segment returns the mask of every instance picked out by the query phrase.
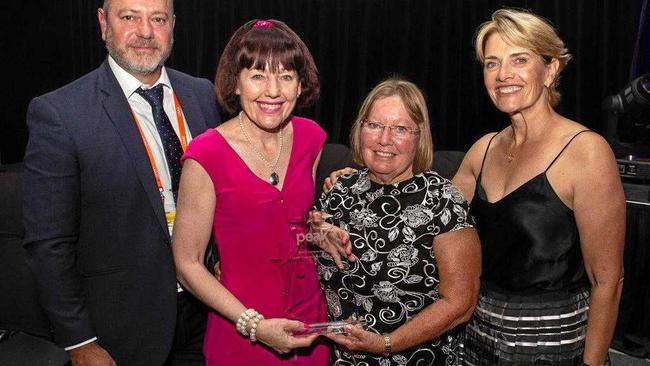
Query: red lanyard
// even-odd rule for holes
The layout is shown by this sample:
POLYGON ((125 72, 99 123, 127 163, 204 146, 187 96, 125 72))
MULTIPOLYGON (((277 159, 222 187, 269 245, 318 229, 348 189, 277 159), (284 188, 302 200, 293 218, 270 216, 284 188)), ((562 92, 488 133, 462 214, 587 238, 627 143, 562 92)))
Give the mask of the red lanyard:
MULTIPOLYGON (((136 122, 137 128, 145 147, 156 182, 156 184, 161 195, 161 198, 164 203, 164 198, 163 194, 164 190, 159 171, 155 162, 151 148, 144 135, 139 120, 131 108, 131 112, 136 122)), ((187 136, 181 105, 175 93, 173 93, 174 102, 178 125, 181 145, 183 152, 185 152, 187 148, 187 136)))

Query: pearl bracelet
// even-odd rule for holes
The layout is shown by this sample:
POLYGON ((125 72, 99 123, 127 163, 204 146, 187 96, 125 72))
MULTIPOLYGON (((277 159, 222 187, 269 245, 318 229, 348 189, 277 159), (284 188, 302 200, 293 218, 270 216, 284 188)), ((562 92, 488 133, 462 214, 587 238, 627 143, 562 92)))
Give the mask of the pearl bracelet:
POLYGON ((237 331, 240 333, 244 336, 249 336, 249 333, 246 328, 247 328, 248 322, 253 318, 257 317, 259 314, 258 312, 251 308, 249 308, 241 314, 237 321, 236 326, 237 331))
POLYGON ((257 341, 256 337, 256 333, 259 322, 265 318, 259 313, 253 318, 253 322, 251 326, 249 340, 250 338, 251 343, 253 343, 257 341))

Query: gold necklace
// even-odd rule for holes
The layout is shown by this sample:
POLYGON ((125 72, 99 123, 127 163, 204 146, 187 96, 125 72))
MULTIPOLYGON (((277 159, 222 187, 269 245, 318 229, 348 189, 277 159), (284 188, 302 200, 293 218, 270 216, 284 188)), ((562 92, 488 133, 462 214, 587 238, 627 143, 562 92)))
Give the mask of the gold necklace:
POLYGON ((239 125, 242 132, 250 147, 263 162, 270 168, 271 172, 268 181, 271 185, 276 186, 279 182, 279 176, 275 171, 281 155, 283 148, 283 140, 282 127, 278 133, 279 143, 279 150, 277 155, 272 165, 263 155, 253 144, 251 139, 246 132, 243 125, 242 120, 242 112, 240 112, 238 118, 239 125))
POLYGON ((513 152, 513 151, 516 146, 515 136, 514 133, 514 128, 511 133, 512 142, 507 144, 509 145, 508 146, 505 155, 506 160, 507 158, 508 163, 510 163, 515 160, 516 156, 513 152))

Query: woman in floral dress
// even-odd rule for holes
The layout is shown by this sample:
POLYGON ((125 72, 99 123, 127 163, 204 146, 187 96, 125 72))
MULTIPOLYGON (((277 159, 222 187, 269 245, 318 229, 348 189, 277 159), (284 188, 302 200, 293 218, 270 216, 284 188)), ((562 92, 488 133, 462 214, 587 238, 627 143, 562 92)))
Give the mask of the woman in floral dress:
POLYGON ((344 320, 357 313, 366 319, 366 329, 360 326, 351 327, 347 335, 329 335, 337 344, 334 353, 335 365, 456 365, 462 348, 453 327, 469 319, 477 299, 480 269, 480 247, 471 217, 467 216, 468 205, 460 191, 447 180, 429 169, 433 158, 433 149, 426 104, 420 91, 414 84, 400 79, 388 79, 374 88, 364 102, 351 132, 351 145, 356 162, 366 167, 355 173, 340 177, 332 189, 320 198, 320 211, 331 216, 315 213, 314 240, 322 247, 336 240, 351 241, 356 261, 344 261, 342 270, 325 251, 318 258, 320 280, 325 292, 330 320, 344 320))

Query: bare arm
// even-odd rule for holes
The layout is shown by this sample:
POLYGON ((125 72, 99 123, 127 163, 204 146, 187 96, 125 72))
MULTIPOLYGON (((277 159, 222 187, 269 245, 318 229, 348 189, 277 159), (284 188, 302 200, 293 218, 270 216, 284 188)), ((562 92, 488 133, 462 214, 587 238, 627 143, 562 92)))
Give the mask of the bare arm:
POLYGON ((181 180, 172 247, 179 280, 185 288, 194 294, 205 303, 218 311, 232 321, 236 321, 245 307, 207 271, 203 264, 203 258, 210 236, 216 200, 211 179, 202 167, 195 160, 187 159, 184 164, 181 180))
POLYGON ((583 360, 590 365, 602 365, 605 360, 612 338, 617 316, 622 287, 623 273, 623 249, 625 233, 625 197, 613 154, 605 141, 599 136, 588 134, 580 142, 580 152, 576 154, 574 166, 579 163, 581 168, 574 169, 573 206, 579 233, 586 271, 592 286, 586 339, 583 360))
POLYGON ((317 168, 320 161, 322 155, 323 149, 321 149, 316 159, 312 168, 312 177, 315 183, 316 178, 317 168))
POLYGON ((476 182, 480 171, 482 162, 490 139, 495 134, 489 134, 484 136, 476 142, 474 144, 466 154, 458 170, 452 180, 452 183, 459 188, 468 202, 472 201, 476 186, 476 182))
POLYGON ((474 310, 478 297, 480 283, 481 255, 479 239, 475 229, 467 228, 439 235, 434 240, 433 250, 437 261, 440 278, 439 293, 440 299, 426 308, 411 320, 392 333, 392 343, 393 351, 400 351, 434 338, 460 324, 469 320, 474 310))
MULTIPOLYGON (((211 274, 203 264, 203 257, 210 236, 216 199, 212 182, 208 174, 198 162, 188 159, 184 164, 181 179, 172 247, 178 278, 185 288, 206 304, 233 323, 232 331, 237 332, 234 325, 247 307, 243 304, 211 274)), ((291 329, 302 329, 302 323, 285 319, 265 319, 260 322, 257 329, 257 338, 280 353, 285 353, 294 348, 305 347, 311 344, 316 337, 303 337, 297 338, 290 335, 291 329)))
MULTIPOLYGON (((393 352, 399 352, 430 340, 468 320, 472 314, 477 301, 480 282, 480 271, 481 259, 480 246, 477 234, 474 229, 467 228, 439 235, 434 240, 433 250, 437 261, 440 278, 439 293, 440 299, 424 309, 410 320, 391 333, 391 344, 393 352)), ((329 336, 336 342, 352 350, 359 350, 371 353, 380 354, 384 353, 384 341, 383 336, 354 327, 350 331, 350 336, 329 336)))

